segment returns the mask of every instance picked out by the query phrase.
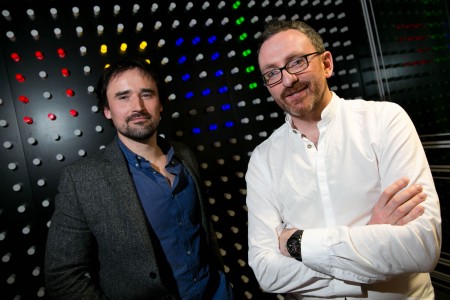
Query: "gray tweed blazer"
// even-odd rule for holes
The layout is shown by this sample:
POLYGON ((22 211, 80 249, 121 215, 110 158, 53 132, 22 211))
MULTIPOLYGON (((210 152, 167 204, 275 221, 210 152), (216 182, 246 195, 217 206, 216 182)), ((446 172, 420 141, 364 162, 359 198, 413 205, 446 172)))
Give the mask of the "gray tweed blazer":
MULTIPOLYGON (((91 157, 84 158, 62 170, 57 195, 55 199, 55 208, 48 234, 45 261, 45 274, 47 293, 54 299, 175 299, 170 291, 161 284, 161 272, 158 268, 147 221, 125 159, 116 138, 111 144, 91 157)), ((194 179, 199 196, 203 225, 210 249, 212 268, 222 269, 223 265, 218 249, 216 240, 204 202, 204 195, 196 161, 192 152, 185 146, 179 143, 169 142, 174 148, 175 154, 182 162, 194 179)))

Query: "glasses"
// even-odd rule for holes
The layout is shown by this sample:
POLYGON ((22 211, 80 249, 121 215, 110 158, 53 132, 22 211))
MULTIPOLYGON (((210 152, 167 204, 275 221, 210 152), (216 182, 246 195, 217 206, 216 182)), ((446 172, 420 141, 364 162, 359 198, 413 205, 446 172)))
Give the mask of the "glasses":
POLYGON ((273 87, 282 81, 283 75, 282 71, 285 70, 290 74, 297 74, 307 69, 309 65, 308 56, 320 54, 324 52, 314 52, 296 58, 288 62, 284 67, 280 68, 276 68, 269 71, 263 74, 262 77, 264 84, 269 87, 273 87))

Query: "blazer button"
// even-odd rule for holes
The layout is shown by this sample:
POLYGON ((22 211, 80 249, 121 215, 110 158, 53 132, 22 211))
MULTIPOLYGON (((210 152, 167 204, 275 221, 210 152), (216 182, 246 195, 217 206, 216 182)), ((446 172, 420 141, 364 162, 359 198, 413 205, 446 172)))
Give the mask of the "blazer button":
POLYGON ((155 272, 150 272, 149 275, 151 279, 156 279, 157 275, 155 272))

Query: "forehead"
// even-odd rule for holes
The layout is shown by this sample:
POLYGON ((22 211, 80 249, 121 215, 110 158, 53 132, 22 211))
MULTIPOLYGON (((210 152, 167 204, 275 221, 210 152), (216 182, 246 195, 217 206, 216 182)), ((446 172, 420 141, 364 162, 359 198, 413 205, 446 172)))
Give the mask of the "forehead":
POLYGON ((305 34, 293 29, 289 29, 284 31, 277 33, 265 41, 261 46, 258 57, 259 65, 262 70, 265 66, 278 64, 279 63, 285 63, 287 59, 291 58, 296 55, 302 55, 315 50, 312 44, 305 34))
POLYGON ((137 68, 127 70, 116 75, 111 79, 108 85, 108 89, 124 85, 146 85, 147 87, 151 87, 156 86, 155 80, 148 74, 137 68))

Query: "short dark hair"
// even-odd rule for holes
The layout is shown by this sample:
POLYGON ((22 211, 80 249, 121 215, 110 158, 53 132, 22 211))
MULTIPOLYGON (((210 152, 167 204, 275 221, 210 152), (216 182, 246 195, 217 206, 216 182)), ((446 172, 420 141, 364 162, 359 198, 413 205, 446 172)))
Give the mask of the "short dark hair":
POLYGON ((111 81, 111 80, 129 70, 136 69, 140 70, 143 75, 150 76, 154 80, 156 84, 158 89, 158 95, 161 102, 165 97, 164 88, 159 78, 159 75, 153 67, 148 63, 135 59, 121 59, 105 68, 104 72, 99 79, 97 85, 97 91, 98 107, 102 112, 105 107, 109 107, 107 96, 107 89, 111 81))
POLYGON ((301 21, 289 20, 283 20, 275 19, 266 23, 264 30, 262 34, 259 38, 258 54, 263 43, 268 39, 277 33, 291 29, 296 30, 306 35, 311 42, 317 52, 322 52, 326 51, 324 46, 323 39, 317 31, 307 24, 301 21))

